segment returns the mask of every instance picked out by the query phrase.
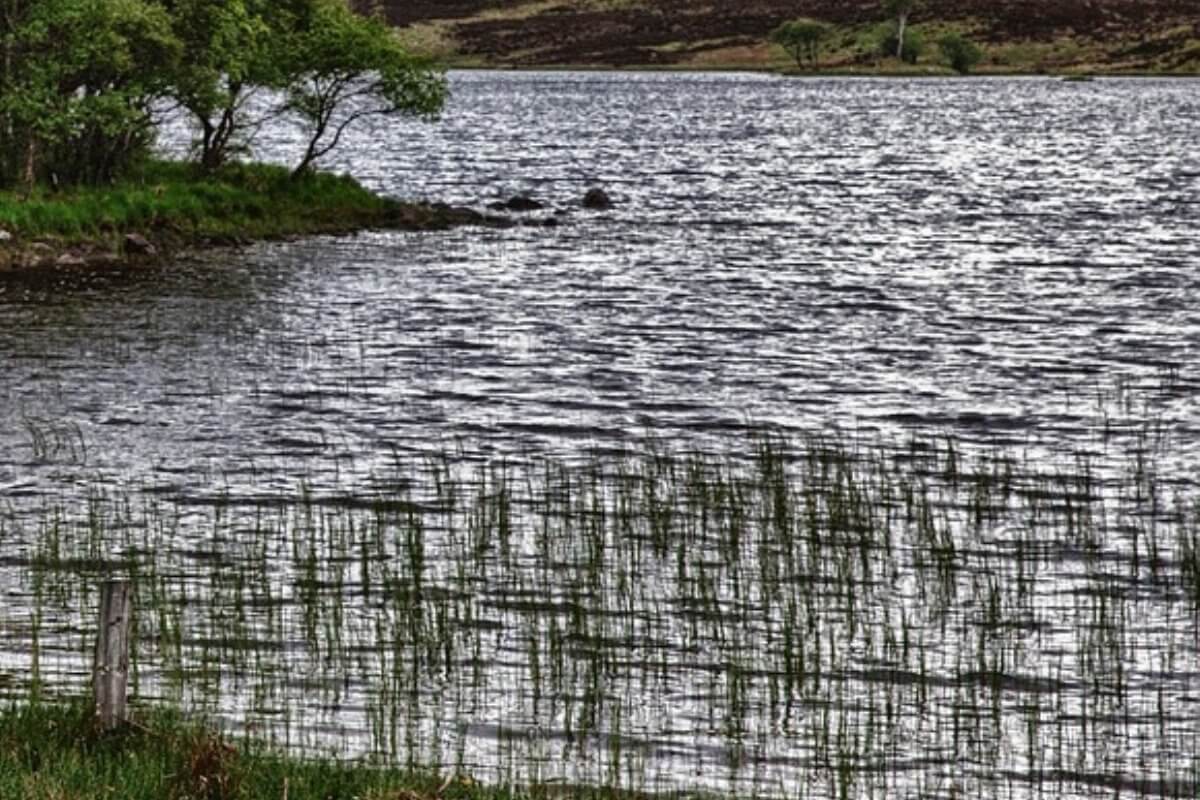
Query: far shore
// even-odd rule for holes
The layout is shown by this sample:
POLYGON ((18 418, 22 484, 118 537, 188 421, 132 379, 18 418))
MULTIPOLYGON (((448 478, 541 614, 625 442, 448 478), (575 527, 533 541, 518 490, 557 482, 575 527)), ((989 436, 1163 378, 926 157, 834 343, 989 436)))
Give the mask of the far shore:
POLYGON ((1200 76, 1200 27, 1176 0, 1077 0, 1071 3, 1042 3, 1019 10, 982 0, 925 0, 907 15, 904 62, 896 54, 897 16, 879 0, 856 4, 819 0, 797 4, 788 0, 764 0, 731 15, 720 5, 689 4, 681 0, 634 0, 608 10, 580 0, 515 6, 502 0, 478 0, 449 14, 443 4, 429 0, 414 3, 384 2, 397 34, 408 48, 455 68, 580 69, 789 72, 816 61, 822 74, 884 76, 951 72, 951 58, 942 46, 947 35, 975 44, 979 56, 966 69, 982 75, 1061 75, 1200 76), (820 28, 806 40, 804 54, 785 45, 784 25, 800 20, 820 28))
POLYGON ((460 63, 448 62, 447 69, 460 72, 565 73, 573 72, 596 73, 655 73, 678 74, 731 73, 760 74, 786 77, 823 78, 994 78, 1071 79, 1131 78, 1142 79, 1200 79, 1200 72, 1171 72, 1092 69, 1044 70, 1014 70, 980 69, 963 76, 948 68, 922 65, 908 68, 861 69, 841 67, 813 69, 745 64, 710 65, 646 64, 612 65, 594 64, 531 64, 527 65, 460 63))

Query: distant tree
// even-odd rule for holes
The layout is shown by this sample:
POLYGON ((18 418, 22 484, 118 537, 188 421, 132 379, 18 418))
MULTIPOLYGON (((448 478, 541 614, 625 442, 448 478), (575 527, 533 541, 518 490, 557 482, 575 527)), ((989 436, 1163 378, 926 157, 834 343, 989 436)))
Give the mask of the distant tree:
POLYGON ((769 40, 785 49, 795 60, 798 66, 803 66, 806 58, 814 68, 818 65, 820 44, 828 34, 830 28, 825 23, 809 18, 800 18, 783 23, 771 32, 769 40))
POLYGON ((281 109, 299 119, 309 139, 294 174, 301 174, 337 146, 344 132, 354 123, 369 116, 407 115, 430 118, 442 110, 447 90, 444 74, 408 54, 392 31, 380 18, 356 16, 341 0, 313 0, 313 23, 289 39, 283 63, 285 75, 285 99, 281 109))
POLYGON ((982 58, 982 52, 978 46, 958 33, 952 32, 946 34, 939 39, 938 44, 943 56, 953 69, 960 74, 967 74, 975 67, 982 58))
POLYGON ((920 34, 911 28, 905 30, 902 44, 898 37, 898 28, 893 24, 885 25, 880 35, 878 47, 881 55, 889 57, 900 51, 900 58, 904 63, 916 64, 925 49, 925 43, 920 34))
POLYGON ((895 56, 904 61, 907 25, 910 16, 918 7, 920 0, 882 0, 882 8, 887 15, 896 19, 897 24, 895 56))

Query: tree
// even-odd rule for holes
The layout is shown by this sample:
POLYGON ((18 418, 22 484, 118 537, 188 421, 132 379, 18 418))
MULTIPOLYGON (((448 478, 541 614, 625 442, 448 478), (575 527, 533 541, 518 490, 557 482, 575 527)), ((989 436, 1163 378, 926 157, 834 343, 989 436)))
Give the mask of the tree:
POLYGON ((897 21, 897 29, 896 38, 897 44, 896 55, 898 59, 904 60, 904 47, 906 39, 906 30, 909 17, 916 10, 919 0, 882 0, 882 6, 885 13, 890 17, 894 17, 897 21))
POLYGON ((262 0, 168 0, 174 29, 184 48, 180 66, 173 77, 174 96, 192 118, 198 135, 194 144, 200 165, 207 171, 215 170, 237 155, 248 150, 254 135, 270 115, 266 113, 253 114, 249 108, 259 90, 282 86, 277 52, 280 38, 286 33, 291 18, 285 13, 276 13, 262 0))
POLYGON ((144 0, 19 0, 7 3, 0 17, 0 36, 4 42, 0 74, 0 182, 19 182, 30 188, 41 178, 69 182, 99 182, 109 180, 145 153, 154 133, 153 103, 167 91, 169 75, 181 52, 162 6, 144 0))
POLYGON ((370 116, 408 115, 429 118, 439 113, 448 93, 444 74, 408 54, 388 26, 378 18, 365 18, 352 13, 342 0, 314 0, 312 24, 295 34, 288 44, 285 71, 285 99, 281 109, 299 119, 309 139, 294 174, 299 175, 310 169, 314 163, 337 146, 344 132, 354 123, 370 116))
POLYGON ((937 41, 943 56, 954 70, 961 74, 967 74, 975 67, 982 58, 982 52, 978 46, 958 33, 952 32, 944 35, 937 41))
POLYGON ((911 28, 905 30, 903 40, 899 38, 897 25, 893 24, 886 24, 880 34, 878 47, 881 55, 888 57, 899 51, 902 62, 916 64, 925 48, 925 43, 919 33, 911 28))
POLYGON ((798 66, 802 67, 807 57, 813 67, 817 67, 820 43, 827 36, 829 29, 825 23, 809 18, 800 18, 783 23, 771 32, 769 40, 785 49, 795 60, 798 66))
POLYGON ((163 99, 172 97, 194 122, 198 160, 205 169, 214 170, 248 149, 257 129, 277 115, 293 115, 308 132, 307 148, 296 172, 304 172, 335 147, 349 125, 369 115, 408 114, 430 117, 442 107, 446 94, 445 75, 408 56, 383 20, 354 15, 343 0, 0 0, 0 185, 110 181, 148 155, 163 99))

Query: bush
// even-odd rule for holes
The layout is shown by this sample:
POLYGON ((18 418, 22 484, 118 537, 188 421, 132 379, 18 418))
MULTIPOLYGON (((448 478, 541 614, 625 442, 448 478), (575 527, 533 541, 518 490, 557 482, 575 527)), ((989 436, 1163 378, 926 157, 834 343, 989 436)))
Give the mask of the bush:
POLYGON ((967 74, 975 67, 982 58, 982 51, 976 44, 957 33, 948 33, 939 39, 938 44, 944 58, 955 71, 961 74, 967 74))

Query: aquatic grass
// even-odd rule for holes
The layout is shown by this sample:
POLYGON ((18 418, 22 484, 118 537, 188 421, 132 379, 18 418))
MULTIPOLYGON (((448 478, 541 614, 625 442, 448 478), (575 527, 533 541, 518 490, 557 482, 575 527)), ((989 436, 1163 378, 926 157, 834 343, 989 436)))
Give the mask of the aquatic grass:
POLYGON ((1061 794, 1086 796, 1089 774, 1119 780, 1144 759, 1187 788, 1186 750, 1140 742, 1181 742, 1196 734, 1192 722, 1163 710, 1187 692, 1184 664, 1194 660, 1197 505, 1183 485, 1168 503, 1156 470, 1157 444, 1102 462, 1071 456, 1053 462, 998 448, 974 450, 948 437, 902 442, 787 437, 766 431, 722 452, 676 451, 658 441, 626 453, 567 462, 546 458, 479 460, 448 453, 398 464, 369 498, 299 486, 294 495, 248 502, 217 495, 208 506, 178 508, 160 499, 96 493, 83 515, 55 506, 9 520, 1 536, 34 543, 16 572, 31 612, 7 624, 37 646, 44 685, 62 686, 72 650, 84 658, 95 583, 105 575, 128 575, 138 581, 138 695, 183 705, 302 753, 329 750, 407 767, 423 765, 518 784, 554 779, 614 788, 763 790, 765 779, 804 784, 816 796, 893 796, 936 785, 938 754, 955 753, 981 766, 949 783, 957 792, 1001 793, 1013 785, 1053 784, 1061 794), (1105 736, 1117 744, 1080 753, 1064 741, 1100 742, 1105 736), (932 758, 915 777, 896 766, 932 758), (695 763, 704 780, 680 779, 695 763))

